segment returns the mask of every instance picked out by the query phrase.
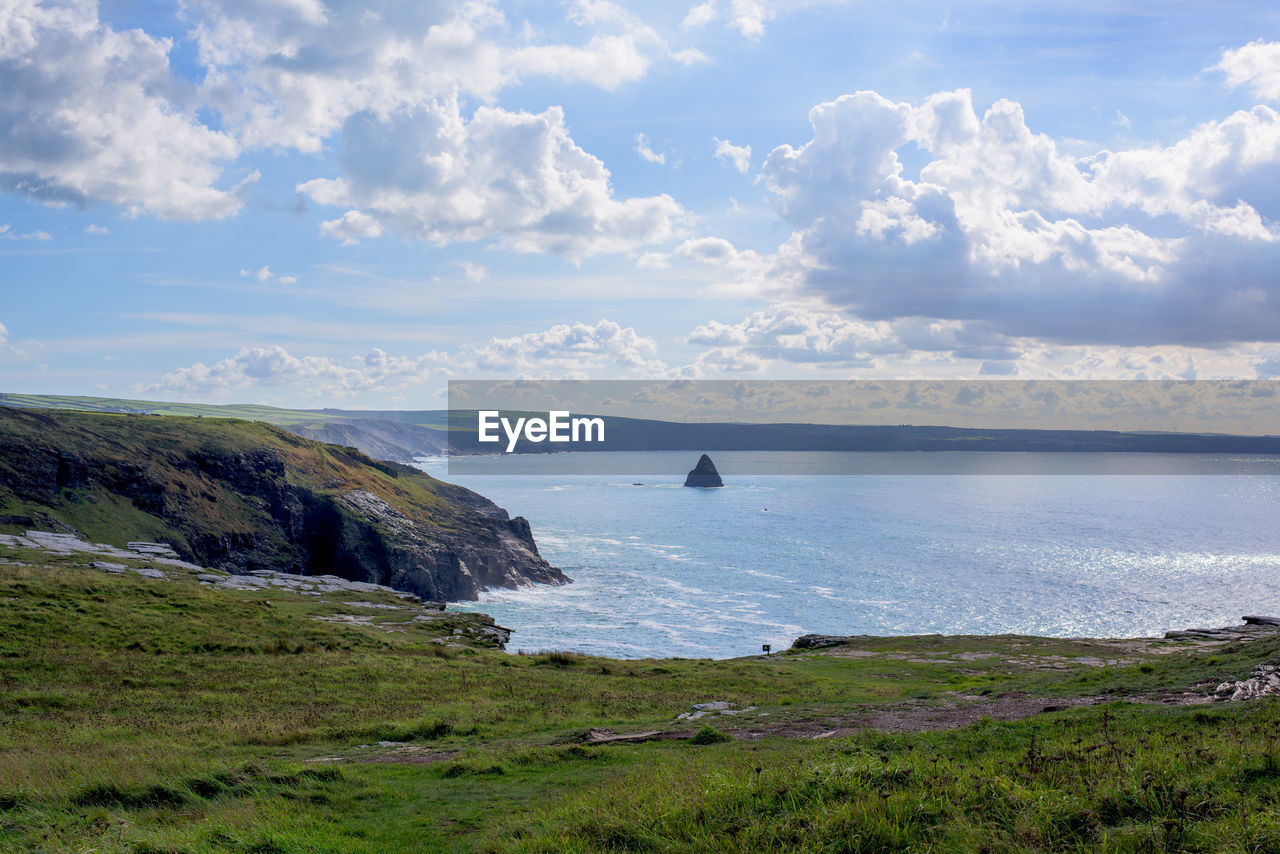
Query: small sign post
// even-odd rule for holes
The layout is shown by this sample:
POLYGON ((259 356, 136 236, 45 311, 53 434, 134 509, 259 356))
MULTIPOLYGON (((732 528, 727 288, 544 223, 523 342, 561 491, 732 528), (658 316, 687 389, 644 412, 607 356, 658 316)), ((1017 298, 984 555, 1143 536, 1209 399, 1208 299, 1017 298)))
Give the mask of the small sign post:
POLYGON ((768 655, 771 653, 771 644, 765 643, 767 644, 762 644, 762 649, 765 654, 768 655))

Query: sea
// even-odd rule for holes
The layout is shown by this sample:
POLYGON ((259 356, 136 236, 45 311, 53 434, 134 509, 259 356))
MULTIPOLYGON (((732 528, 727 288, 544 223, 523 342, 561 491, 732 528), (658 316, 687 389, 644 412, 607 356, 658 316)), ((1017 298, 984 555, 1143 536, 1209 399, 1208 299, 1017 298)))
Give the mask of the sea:
POLYGON ((655 451, 644 455, 643 475, 569 474, 559 455, 546 455, 543 473, 453 473, 443 458, 423 459, 418 466, 437 477, 469 487, 529 521, 542 556, 573 579, 573 584, 486 592, 477 603, 458 603, 450 608, 483 611, 514 632, 509 651, 567 650, 621 658, 734 657, 787 648, 800 634, 1031 634, 1061 637, 1157 636, 1171 629, 1238 624, 1242 614, 1280 614, 1280 458, 1136 454, 879 453, 875 454, 722 452, 711 454, 727 485, 719 489, 685 488, 682 481, 699 454, 655 451))

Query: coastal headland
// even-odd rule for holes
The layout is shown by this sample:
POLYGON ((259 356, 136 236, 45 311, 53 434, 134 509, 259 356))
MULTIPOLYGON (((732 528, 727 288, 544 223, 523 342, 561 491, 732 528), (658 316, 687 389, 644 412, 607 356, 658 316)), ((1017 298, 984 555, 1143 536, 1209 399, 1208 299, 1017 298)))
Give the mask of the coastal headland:
POLYGON ((1280 837, 1279 700, 1271 695, 1280 654, 1280 629, 1267 622, 1142 639, 1069 639, 1020 636, 811 637, 785 652, 730 660, 610 660, 561 651, 516 656, 499 651, 503 631, 486 618, 444 609, 387 587, 264 571, 238 576, 182 561, 141 542, 105 555, 71 537, 21 534, 0 543, 0 851, 233 851, 858 850, 940 847, 999 850, 1215 850, 1238 843, 1259 851, 1280 837))
POLYGON ((490 618, 444 606, 483 588, 566 581, 538 555, 529 525, 474 493, 356 451, 299 437, 267 424, 230 420, 0 409, 0 851, 199 852, 568 851, 1125 851, 1280 850, 1280 619, 1251 615, 1238 627, 1171 628, 1163 637, 1107 639, 994 636, 803 636, 789 650, 735 659, 608 659, 559 649, 515 656, 502 651, 511 633, 490 618))

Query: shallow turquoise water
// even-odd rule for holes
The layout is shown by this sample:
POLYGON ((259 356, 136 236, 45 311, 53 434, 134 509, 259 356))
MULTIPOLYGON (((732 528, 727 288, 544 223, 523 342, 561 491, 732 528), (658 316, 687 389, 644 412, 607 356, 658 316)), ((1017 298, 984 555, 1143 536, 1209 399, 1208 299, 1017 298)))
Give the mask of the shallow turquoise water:
MULTIPOLYGON (((979 474, 793 475, 734 474, 761 469, 760 461, 742 452, 713 454, 728 484, 719 490, 685 489, 682 475, 698 455, 669 454, 671 476, 449 476, 442 461, 423 462, 424 470, 475 489, 531 523, 542 554, 574 579, 572 586, 487 592, 478 607, 515 631, 511 650, 570 649, 619 657, 676 656, 728 657, 758 652, 764 642, 783 649, 800 633, 1031 633, 1062 636, 1135 636, 1191 626, 1235 624, 1244 613, 1280 613, 1280 461, 1147 456, 1146 470, 1176 473, 1139 475, 999 474, 1003 470, 1027 470, 1019 455, 984 454, 979 474)), ((1045 471, 1073 471, 1079 458, 1046 454, 1045 471)), ((819 455, 803 455, 792 470, 820 471, 833 466, 819 455)))

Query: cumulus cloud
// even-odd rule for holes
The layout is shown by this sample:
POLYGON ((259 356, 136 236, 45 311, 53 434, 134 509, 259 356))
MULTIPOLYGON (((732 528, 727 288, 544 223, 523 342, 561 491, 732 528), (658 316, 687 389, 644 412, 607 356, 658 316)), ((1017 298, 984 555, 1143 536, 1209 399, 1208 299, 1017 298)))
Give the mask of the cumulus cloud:
POLYGON ((733 166, 740 174, 745 174, 750 170, 751 152, 751 146, 738 146, 717 137, 713 137, 715 144, 715 157, 733 166))
POLYGON ((30 232, 22 233, 14 232, 10 224, 0 225, 0 239, 5 240, 28 240, 47 241, 53 239, 49 233, 42 230, 37 230, 30 232))
POLYGON ((717 266, 742 273, 752 273, 761 269, 766 263, 766 258, 753 250, 739 250, 727 239, 716 237, 703 237, 686 240, 676 248, 675 255, 685 259, 717 266))
POLYGON ((715 0, 708 0, 704 3, 691 7, 681 25, 685 28, 700 27, 720 19, 727 26, 738 31, 741 35, 749 39, 758 40, 765 33, 765 24, 775 17, 775 11, 770 4, 756 0, 731 0, 723 7, 715 0))
POLYGON ((348 397, 363 391, 400 388, 429 378, 442 357, 433 353, 414 358, 395 358, 376 348, 365 356, 339 362, 324 356, 295 356, 279 346, 245 347, 233 356, 209 365, 198 363, 166 373, 157 383, 138 388, 142 393, 163 392, 188 397, 222 397, 234 390, 249 387, 269 388, 286 387, 293 393, 317 397, 348 397))
POLYGON ((649 138, 643 133, 637 133, 635 136, 635 145, 634 149, 639 156, 644 160, 648 162, 661 165, 665 163, 665 154, 654 152, 651 147, 649 138))
POLYGON ((171 74, 169 64, 170 39, 153 38, 140 30, 117 31, 98 20, 97 3, 80 0, 47 4, 18 0, 0 6, 0 119, 0 185, 43 202, 84 205, 100 201, 121 207, 131 214, 147 212, 169 219, 194 220, 224 217, 236 212, 242 203, 237 191, 217 187, 225 164, 238 155, 239 147, 231 135, 205 127, 189 107, 189 95, 171 74))
POLYGON ((1222 71, 1225 75, 1225 85, 1234 88, 1247 85, 1256 97, 1271 101, 1280 101, 1280 42, 1269 42, 1258 40, 1242 47, 1224 51, 1220 62, 1208 70, 1222 71))
POLYGON ((348 210, 343 216, 337 219, 322 221, 321 226, 321 232, 326 236, 340 241, 343 246, 357 245, 362 239, 379 237, 382 232, 381 224, 373 217, 358 210, 348 210))
POLYGON ((591 368, 609 367, 632 377, 664 376, 668 368, 657 358, 657 343, 651 337, 641 336, 633 327, 622 327, 613 321, 602 320, 593 325, 581 323, 555 325, 548 330, 505 338, 495 338, 466 355, 478 370, 517 375, 528 378, 586 378, 591 368))
POLYGON ((640 17, 607 0, 571 1, 566 41, 546 40, 528 25, 517 32, 496 3, 483 0, 458 4, 300 0, 190 0, 178 14, 195 49, 198 84, 174 73, 169 60, 175 41, 138 30, 118 31, 99 20, 93 0, 43 4, 17 0, 0 7, 0 90, 9 94, 0 106, 0 185, 49 202, 117 204, 129 213, 194 220, 228 216, 239 210, 258 173, 223 182, 223 170, 244 154, 263 149, 312 153, 335 148, 339 153, 339 174, 303 184, 314 201, 348 208, 347 214, 323 222, 322 232, 347 244, 381 235, 385 225, 436 243, 494 238, 521 251, 562 251, 575 257, 664 239, 681 210, 669 197, 614 199, 602 164, 572 143, 558 108, 539 114, 506 111, 492 105, 501 90, 535 76, 550 76, 611 89, 643 77, 654 62, 697 63, 707 59, 693 48, 676 49, 640 17), (503 162, 528 137, 535 152, 508 168, 503 162), (511 218, 501 215, 503 206, 528 194, 511 218), (442 202, 447 210, 438 217, 428 211, 442 202), (458 105, 464 100, 470 117, 464 120, 458 105))
POLYGON ((669 257, 665 253, 657 252, 649 252, 640 255, 636 260, 636 266, 640 269, 666 269, 670 266, 669 257))
POLYGON ((439 244, 490 239, 516 252, 553 252, 576 259, 599 252, 622 252, 673 238, 688 215, 669 195, 616 200, 608 173, 602 162, 576 145, 565 127, 563 110, 554 106, 541 113, 513 112, 495 107, 479 107, 468 121, 461 116, 455 100, 383 120, 364 116, 348 122, 339 159, 345 173, 342 177, 304 182, 297 189, 318 203, 359 208, 321 226, 326 234, 350 242, 377 233, 385 223, 408 235, 439 244))
POLYGON ((885 379, 1009 377, 1052 380, 1166 380, 1268 378, 1280 377, 1280 344, 1250 343, 1219 347, 1092 345, 1063 346, 1029 338, 1010 338, 979 322, 917 318, 871 321, 848 317, 815 303, 778 303, 736 322, 709 321, 696 327, 685 341, 704 348, 691 362, 673 371, 681 377, 700 378, 735 375, 856 377, 885 379))
POLYGON ((254 271, 242 268, 238 274, 243 278, 247 278, 251 277, 264 284, 274 281, 280 284, 288 285, 296 283, 298 281, 296 277, 288 275, 278 275, 272 271, 267 264, 254 271))
POLYGON ((681 25, 685 28, 703 26, 715 20, 717 16, 717 12, 715 0, 707 0, 701 4, 691 7, 681 25))
POLYGON ((582 0, 569 4, 570 20, 590 35, 581 43, 510 43, 508 20, 494 2, 404 4, 388 0, 368 3, 332 2, 305 9, 304 4, 246 0, 198 0, 188 5, 201 60, 209 69, 204 91, 246 144, 315 151, 353 115, 366 113, 382 118, 460 93, 491 102, 500 90, 530 76, 549 76, 611 88, 642 78, 656 59, 691 62, 693 54, 672 50, 658 32, 621 7, 603 0, 582 0))
POLYGON ((496 374, 526 378, 584 378, 596 372, 639 378, 667 375, 668 367, 656 358, 656 341, 609 320, 592 323, 559 324, 540 331, 509 337, 494 337, 481 346, 463 348, 456 352, 434 351, 415 356, 392 356, 379 349, 345 359, 311 355, 295 355, 279 345, 244 348, 232 356, 210 364, 200 362, 170 371, 153 384, 137 386, 135 393, 164 393, 186 398, 222 398, 237 390, 287 388, 290 393, 318 399, 355 397, 363 393, 397 390, 459 375, 496 374))
POLYGON ((785 248, 805 288, 870 320, 922 317, 981 322, 1004 334, 1068 343, 1207 344, 1280 338, 1280 285, 1270 273, 1280 259, 1280 234, 1272 219, 1280 214, 1280 115, 1265 105, 1201 125, 1173 145, 1101 153, 1081 160, 1063 154, 1054 140, 1027 127, 1020 105, 1002 99, 978 116, 967 89, 936 94, 915 106, 863 91, 819 105, 809 113, 814 138, 799 147, 781 145, 768 155, 761 172, 777 208, 796 230, 785 248), (909 145, 926 153, 927 161, 915 175, 907 175, 898 153, 909 145))
POLYGON ((914 318, 868 322, 812 305, 783 303, 755 312, 738 323, 709 322, 694 329, 687 342, 708 347, 684 373, 693 376, 714 375, 718 370, 759 372, 771 367, 885 368, 896 361, 900 365, 923 353, 951 359, 983 359, 998 363, 1016 358, 1017 354, 1006 339, 977 325, 953 321, 914 318))
POLYGON ((86 227, 85 232, 87 234, 97 236, 104 236, 109 234, 109 228, 105 226, 101 226, 96 224, 91 224, 86 227))

